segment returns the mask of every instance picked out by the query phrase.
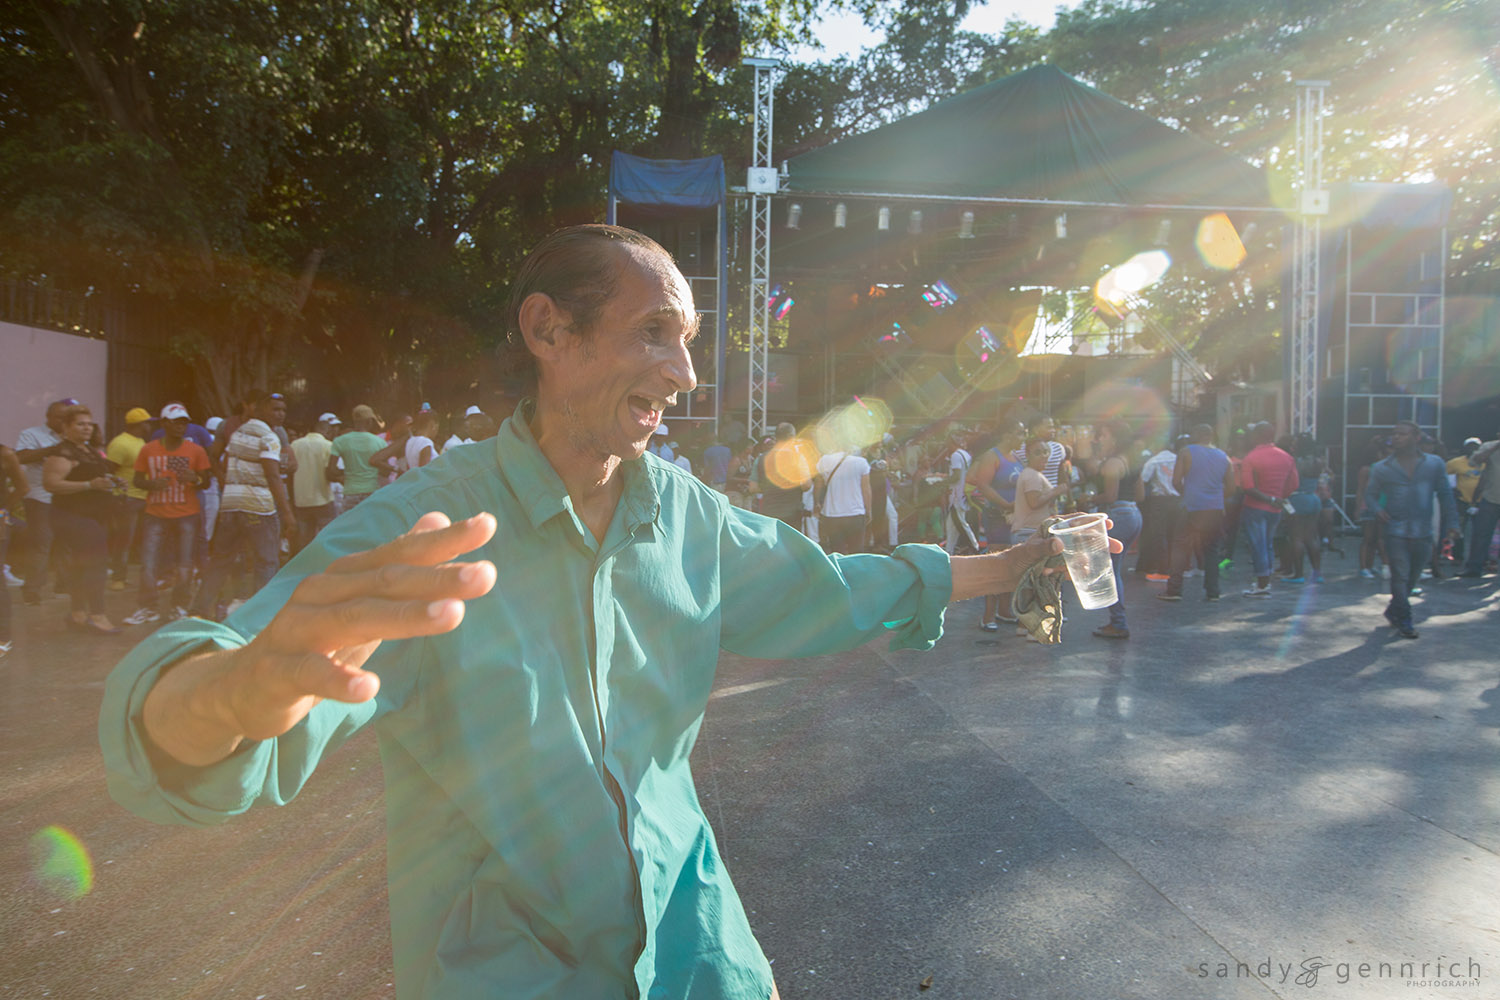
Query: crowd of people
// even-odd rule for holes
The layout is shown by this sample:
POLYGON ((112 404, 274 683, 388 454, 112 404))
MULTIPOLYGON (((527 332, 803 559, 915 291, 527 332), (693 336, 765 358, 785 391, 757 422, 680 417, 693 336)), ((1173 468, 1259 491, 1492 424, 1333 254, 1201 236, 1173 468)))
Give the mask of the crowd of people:
MULTIPOLYGON (((1269 598, 1273 583, 1321 584, 1323 551, 1336 547, 1343 518, 1359 525, 1359 577, 1393 580, 1392 625, 1414 638, 1406 595, 1446 568, 1468 578, 1495 571, 1500 503, 1495 443, 1471 438, 1449 459, 1439 442, 1408 423, 1373 438, 1357 476, 1352 519, 1336 501, 1333 474, 1310 436, 1274 438, 1269 423, 1235 430, 1222 450, 1210 425, 1153 440, 1123 419, 1073 427, 1031 412, 1027 424, 1009 418, 984 428, 925 428, 899 439, 887 432, 874 446, 812 455, 790 422, 757 440, 732 423, 723 433, 704 423, 659 424, 648 450, 727 495, 732 504, 780 519, 836 553, 889 552, 904 540, 939 544, 949 553, 993 551, 1029 537, 1054 512, 1096 510, 1110 514, 1113 536, 1135 555, 1134 573, 1164 586, 1161 600, 1182 600, 1185 579, 1202 576, 1205 600, 1220 600, 1222 576, 1243 544, 1254 575, 1243 596, 1269 598), (1396 476, 1394 455, 1411 446, 1434 459, 1396 476), (1427 484, 1410 498, 1403 478, 1427 484)), ((187 615, 222 620, 338 516, 406 473, 450 450, 494 437, 497 421, 475 404, 446 423, 426 404, 386 422, 368 405, 353 406, 347 421, 326 410, 301 431, 286 424, 287 402, 281 393, 252 391, 233 415, 194 422, 181 402, 168 402, 155 417, 141 406, 128 410, 122 431, 106 440, 88 405, 68 398, 48 406, 43 423, 22 432, 13 451, 0 446, 0 484, 11 492, 6 575, 28 604, 40 604, 49 573, 71 601, 66 626, 107 635, 121 631, 104 610, 104 591, 126 589, 128 561, 138 559, 137 607, 123 623, 138 626, 187 615)), ((988 599, 979 626, 991 632, 1015 622, 1006 593, 988 599)), ((1117 640, 1130 636, 1122 597, 1093 635, 1117 640)), ((0 656, 10 650, 9 594, 0 595, 0 656)))
MULTIPOLYGON (((1047 521, 1055 510, 1105 511, 1118 599, 1094 635, 1127 640, 1125 563, 1166 585, 1158 596, 1176 602, 1199 572, 1212 602, 1243 533, 1253 568, 1247 598, 1269 599, 1279 549, 1284 579, 1316 582, 1332 493, 1314 451, 1257 423, 1218 448, 1212 426, 1160 440, 1121 419, 1069 428, 1038 414, 982 429, 953 425, 876 436, 870 448, 814 448, 821 436, 784 423, 762 438, 663 417, 697 383, 688 346, 698 330, 691 289, 664 249, 640 234, 611 226, 575 226, 548 236, 519 268, 506 318, 508 362, 532 393, 500 427, 475 406, 447 427, 429 407, 386 421, 365 404, 287 428, 287 401, 279 392, 250 392, 236 414, 198 424, 180 402, 129 410, 121 433, 105 441, 87 405, 61 399, 0 458, 10 501, 24 493, 17 561, 25 601, 40 603, 50 574, 72 601, 66 627, 113 634, 105 591, 124 588, 135 548, 142 564, 133 624, 170 620, 129 650, 106 681, 98 729, 112 797, 139 815, 161 822, 217 825, 259 802, 289 802, 337 744, 368 724, 379 734, 386 779, 387 855, 397 995, 486 996, 523 982, 534 995, 777 997, 771 964, 756 942, 694 789, 689 764, 721 651, 768 659, 829 655, 884 637, 897 649, 928 649, 941 637, 947 604, 982 598, 981 629, 1017 623, 1024 598, 1062 584, 1047 521)), ((1420 429, 1401 423, 1361 480, 1362 508, 1391 577, 1390 624, 1414 639, 1408 598, 1436 537, 1462 540, 1445 462, 1424 452, 1420 429)), ((1482 572, 1500 507, 1500 440, 1469 449, 1472 509, 1465 569, 1482 572)))

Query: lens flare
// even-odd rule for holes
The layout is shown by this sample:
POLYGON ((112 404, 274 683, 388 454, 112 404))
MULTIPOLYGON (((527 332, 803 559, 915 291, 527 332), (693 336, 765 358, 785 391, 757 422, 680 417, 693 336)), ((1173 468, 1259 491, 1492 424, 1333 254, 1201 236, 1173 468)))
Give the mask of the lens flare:
POLYGON ((826 454, 868 447, 880 441, 893 425, 893 413, 882 399, 856 396, 852 403, 832 410, 821 419, 813 429, 813 444, 819 454, 826 454))
POLYGON ((80 899, 92 889, 94 877, 93 866, 89 853, 80 840, 70 831, 54 824, 39 831, 30 838, 34 872, 37 879, 47 890, 60 897, 70 900, 80 899))
POLYGON ((1231 220, 1223 213, 1216 213, 1201 219, 1195 237, 1195 246, 1204 263, 1213 268, 1226 271, 1235 269, 1246 258, 1246 249, 1231 220))
POLYGON ((812 478, 821 455, 813 441, 799 437, 788 440, 777 442, 765 456, 764 468, 766 477, 777 487, 783 489, 805 486, 812 478))
POLYGON ((1124 263, 1106 273, 1095 286, 1095 295, 1098 300, 1110 307, 1117 307, 1124 304, 1132 296, 1159 281, 1170 269, 1172 262, 1170 255, 1162 250, 1153 250, 1134 255, 1124 263))

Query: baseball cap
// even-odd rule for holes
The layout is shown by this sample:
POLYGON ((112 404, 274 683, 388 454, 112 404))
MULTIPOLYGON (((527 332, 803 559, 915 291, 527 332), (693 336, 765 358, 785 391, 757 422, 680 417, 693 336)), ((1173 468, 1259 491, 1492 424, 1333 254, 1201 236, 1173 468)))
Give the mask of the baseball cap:
POLYGON ((223 418, 218 416, 211 416, 206 422, 204 426, 210 432, 216 432, 223 422, 223 418))
POLYGON ((1463 445, 1467 446, 1471 444, 1479 445, 1483 443, 1478 437, 1469 437, 1464 440, 1463 445))
POLYGON ((660 424, 654 429, 653 435, 666 436, 670 433, 668 427, 664 424, 660 424))
POLYGON ((361 404, 354 407, 352 411, 352 417, 356 419, 379 420, 373 409, 369 406, 365 404, 361 404))
POLYGON ((324 412, 318 419, 318 423, 326 423, 334 425, 341 425, 341 420, 334 412, 324 412))
POLYGON ((185 407, 179 403, 169 403, 163 409, 160 415, 162 420, 190 419, 189 414, 185 407))
POLYGON ((483 413, 482 409, 477 405, 470 405, 465 412, 465 416, 482 415, 483 413))
POLYGON ((146 422, 150 422, 153 419, 148 411, 141 407, 134 407, 127 412, 125 416, 125 423, 128 425, 146 422))

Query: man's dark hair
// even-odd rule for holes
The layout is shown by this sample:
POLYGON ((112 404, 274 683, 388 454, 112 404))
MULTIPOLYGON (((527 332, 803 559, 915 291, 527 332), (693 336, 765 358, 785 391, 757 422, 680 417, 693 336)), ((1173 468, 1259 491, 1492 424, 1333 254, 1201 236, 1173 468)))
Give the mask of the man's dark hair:
POLYGON ((503 370, 531 390, 537 383, 537 365, 520 329, 519 313, 525 300, 534 293, 546 294, 572 317, 575 332, 585 335, 591 332, 603 308, 617 290, 620 261, 619 247, 637 247, 671 262, 671 255, 652 239, 636 231, 614 225, 590 224, 571 226, 552 233, 535 246, 522 263, 512 283, 505 321, 505 340, 499 352, 503 370))
POLYGON ((1419 425, 1413 421, 1407 420, 1398 420, 1393 423, 1393 429, 1396 427, 1408 427, 1416 435, 1420 442, 1424 435, 1419 425))

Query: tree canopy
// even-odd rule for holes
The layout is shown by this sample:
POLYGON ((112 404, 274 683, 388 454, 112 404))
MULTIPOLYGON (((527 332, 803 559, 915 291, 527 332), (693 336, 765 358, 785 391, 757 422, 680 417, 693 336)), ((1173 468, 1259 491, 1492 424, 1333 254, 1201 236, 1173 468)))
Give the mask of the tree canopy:
MULTIPOLYGON (((458 394, 474 381, 496 339, 509 271, 535 240, 558 225, 602 217, 611 149, 667 158, 724 153, 734 177, 749 154, 750 77, 739 57, 808 41, 813 15, 833 7, 854 9, 885 30, 885 42, 856 58, 789 65, 778 88, 776 156, 790 155, 903 116, 931 101, 1044 60, 1167 121, 1220 143, 1270 170, 1285 191, 1291 169, 1294 80, 1315 77, 1330 80, 1329 179, 1441 180, 1455 188, 1452 273, 1473 277, 1494 273, 1500 185, 1494 1, 1312 0, 1084 0, 1047 31, 1016 21, 992 37, 960 30, 967 1, 671 0, 307 0, 43 0, 8 3, 0 34, 0 266, 6 274, 130 296, 168 317, 178 351, 195 362, 201 397, 220 410, 247 387, 311 373, 339 399, 458 394)), ((1170 308, 1209 315, 1202 332, 1250 314, 1265 326, 1272 293, 1250 281, 1209 299, 1185 289, 1170 308)))

